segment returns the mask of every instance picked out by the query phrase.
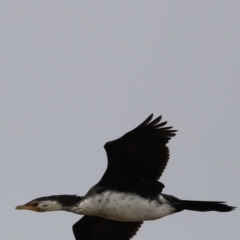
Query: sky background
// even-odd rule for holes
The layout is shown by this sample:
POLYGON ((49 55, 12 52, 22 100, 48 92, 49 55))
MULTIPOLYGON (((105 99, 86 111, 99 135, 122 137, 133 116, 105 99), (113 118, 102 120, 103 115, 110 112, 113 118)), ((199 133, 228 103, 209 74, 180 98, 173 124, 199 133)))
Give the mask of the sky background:
MULTIPOLYGON (((223 200, 234 206, 239 206, 240 192, 240 160, 239 136, 240 132, 240 67, 240 1, 214 1, 210 0, 194 1, 143 1, 139 0, 127 1, 64 1, 60 0, 22 1, 1 1, 0 14, 0 106, 1 110, 0 127, 0 157, 1 161, 0 176, 0 239, 66 240, 74 239, 71 227, 81 216, 63 212, 41 213, 26 211, 16 211, 14 207, 38 197, 56 194, 83 194, 100 179, 106 167, 107 161, 103 146, 105 142, 119 137, 139 124, 153 112, 156 116, 160 115, 179 131, 169 144, 171 152, 170 161, 161 179, 165 186, 164 192, 183 199, 198 200, 223 200)), ((230 213, 202 213, 186 211, 154 221, 145 223, 133 240, 157 239, 238 240, 240 235, 240 215, 238 209, 230 213)))

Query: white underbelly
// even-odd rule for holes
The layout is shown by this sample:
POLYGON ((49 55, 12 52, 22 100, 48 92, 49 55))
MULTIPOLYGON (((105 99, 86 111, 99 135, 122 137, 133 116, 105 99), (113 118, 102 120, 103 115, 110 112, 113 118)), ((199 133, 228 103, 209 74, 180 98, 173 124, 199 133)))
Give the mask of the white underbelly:
POLYGON ((137 195, 133 194, 128 194, 120 192, 106 191, 102 193, 88 198, 83 201, 79 204, 78 209, 76 213, 85 215, 89 215, 102 217, 108 219, 119 221, 127 221, 131 222, 136 221, 141 221, 158 219, 173 213, 175 209, 164 199, 159 195, 159 200, 147 200, 137 195))

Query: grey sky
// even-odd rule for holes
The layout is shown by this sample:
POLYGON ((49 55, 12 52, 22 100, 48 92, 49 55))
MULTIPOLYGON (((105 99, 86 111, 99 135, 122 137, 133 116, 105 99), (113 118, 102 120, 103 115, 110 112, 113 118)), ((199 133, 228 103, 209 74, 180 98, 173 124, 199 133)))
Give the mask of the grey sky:
MULTIPOLYGON (((234 1, 103 1, 55 1, 51 0, 31 1, 1 1, 0 19, 1 37, 0 71, 1 91, 0 95, 1 117, 1 169, 0 180, 1 184, 0 239, 32 239, 36 240, 49 239, 74 239, 71 227, 81 216, 63 212, 39 213, 14 210, 15 206, 41 196, 66 193, 83 195, 94 184, 99 180, 106 167, 106 158, 103 146, 105 142, 116 138, 135 127, 151 113, 159 114, 180 132, 170 142, 171 158, 161 180, 166 185, 164 192, 183 199, 206 200, 223 200, 234 206, 239 206, 240 165, 239 161, 240 151, 239 143, 240 127, 239 97, 240 85, 240 32, 240 1, 234 1)), ((239 209, 230 213, 200 213, 187 211, 158 220, 145 223, 134 239, 138 240, 155 239, 236 240, 240 237, 239 218, 239 209)))

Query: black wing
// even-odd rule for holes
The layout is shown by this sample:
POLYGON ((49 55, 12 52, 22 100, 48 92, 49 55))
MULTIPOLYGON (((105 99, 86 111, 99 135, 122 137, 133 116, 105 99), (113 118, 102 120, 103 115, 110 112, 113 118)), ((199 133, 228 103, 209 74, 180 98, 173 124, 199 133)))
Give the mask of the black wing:
POLYGON ((73 225, 73 232, 76 240, 128 240, 132 238, 136 233, 140 227, 142 223, 143 222, 122 222, 105 219, 98 217, 88 216, 84 216, 77 222, 73 225))
POLYGON ((159 179, 167 164, 169 157, 169 150, 166 145, 171 137, 175 136, 176 130, 172 130, 172 127, 164 127, 167 122, 160 122, 161 116, 152 121, 153 114, 151 114, 144 122, 137 127, 120 138, 111 142, 107 142, 104 146, 106 150, 108 159, 108 166, 100 182, 103 183, 108 183, 115 180, 127 178, 138 180, 155 180, 159 179))

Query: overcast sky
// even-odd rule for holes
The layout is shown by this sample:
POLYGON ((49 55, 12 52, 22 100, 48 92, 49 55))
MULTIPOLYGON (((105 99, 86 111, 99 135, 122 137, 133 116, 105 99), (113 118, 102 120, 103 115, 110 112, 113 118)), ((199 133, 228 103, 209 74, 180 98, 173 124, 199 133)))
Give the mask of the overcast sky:
MULTIPOLYGON (((169 143, 171 151, 170 161, 161 179, 165 186, 164 192, 183 199, 200 200, 223 200, 234 206, 240 206, 240 173, 240 149, 239 145, 240 125, 240 43, 240 1, 214 1, 210 0, 194 1, 143 1, 139 0, 127 1, 64 1, 60 0, 22 1, 1 1, 0 16, 1 43, 0 66, 1 147, 0 200, 0 239, 48 240, 53 239, 63 240, 74 239, 71 227, 81 216, 63 212, 41 213, 26 211, 16 211, 15 206, 39 197, 56 194, 75 194, 84 195, 88 189, 98 181, 105 170, 107 161, 103 146, 105 142, 119 137, 139 124, 150 114, 161 115, 179 132, 169 143)), ((238 240, 240 235, 239 218, 239 209, 230 213, 202 213, 186 211, 144 224, 133 240, 157 239, 214 240, 238 240)))

